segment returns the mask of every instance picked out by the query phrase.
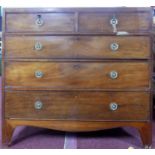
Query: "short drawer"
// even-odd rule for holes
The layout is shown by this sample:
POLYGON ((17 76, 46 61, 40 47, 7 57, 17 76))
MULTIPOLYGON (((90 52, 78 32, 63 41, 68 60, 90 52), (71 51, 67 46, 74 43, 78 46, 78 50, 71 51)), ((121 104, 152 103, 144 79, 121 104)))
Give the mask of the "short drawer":
POLYGON ((129 33, 140 32, 145 32, 149 30, 150 24, 150 13, 149 11, 147 12, 115 12, 107 13, 109 12, 100 13, 102 12, 96 13, 97 12, 89 13, 80 13, 79 18, 79 31, 82 32, 102 32, 106 33, 119 32, 125 32, 129 33))
POLYGON ((5 41, 6 39, 6 43, 5 45, 6 49, 5 54, 6 58, 32 58, 30 59, 37 58, 65 58, 69 59, 73 58, 88 59, 106 59, 111 58, 128 59, 132 58, 139 59, 146 59, 150 57, 150 38, 146 36, 128 36, 124 37, 112 36, 60 36, 6 36, 5 41))
POLYGON ((106 120, 127 120, 131 121, 142 120, 150 120, 150 111, 149 106, 150 94, 146 92, 82 92, 78 91, 68 92, 62 92, 40 91, 17 91, 13 92, 9 91, 11 92, 6 92, 5 99, 5 117, 8 118, 32 119, 47 119, 70 120, 89 120, 93 121, 106 120))
POLYGON ((6 15, 6 32, 56 32, 58 33, 73 32, 75 27, 74 14, 75 13, 56 13, 52 12, 54 13, 10 13, 6 15))
POLYGON ((141 89, 145 89, 150 87, 150 78, 149 80, 150 72, 149 63, 145 62, 6 62, 6 67, 5 72, 6 78, 5 82, 6 88, 10 88, 25 89, 22 87, 26 87, 26 89, 49 89, 60 90, 65 89, 69 90, 76 89, 135 89, 133 88, 141 89))

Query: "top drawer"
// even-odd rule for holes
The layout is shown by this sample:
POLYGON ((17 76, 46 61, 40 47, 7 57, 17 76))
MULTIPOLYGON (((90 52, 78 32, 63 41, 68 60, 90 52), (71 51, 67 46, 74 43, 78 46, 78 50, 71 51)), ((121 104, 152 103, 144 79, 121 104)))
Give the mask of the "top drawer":
POLYGON ((111 33, 115 31, 118 32, 126 32, 128 33, 145 32, 149 30, 149 26, 150 14, 147 12, 139 12, 135 13, 131 12, 129 13, 123 12, 119 12, 121 13, 81 13, 79 16, 79 31, 82 32, 96 32, 103 33, 101 32, 107 33, 111 33))
POLYGON ((74 17, 74 13, 22 13, 18 14, 12 13, 11 14, 7 14, 6 19, 6 31, 9 32, 60 32, 65 33, 74 32, 74 23, 75 25, 74 17))
POLYGON ((115 10, 113 9, 109 10, 102 8, 104 9, 97 10, 99 9, 92 9, 86 10, 88 9, 84 9, 76 10, 78 9, 73 9, 70 11, 66 11, 62 9, 56 12, 47 10, 39 10, 35 11, 31 10, 25 10, 22 12, 18 11, 18 9, 14 11, 14 10, 7 12, 6 17, 6 32, 22 32, 29 33, 33 32, 34 33, 40 32, 42 33, 63 34, 72 33, 70 34, 79 33, 94 33, 113 34, 113 33, 121 31, 129 33, 146 32, 149 30, 150 24, 150 13, 149 9, 144 11, 138 11, 138 8, 134 11, 129 9, 124 9, 124 11, 117 9, 119 10, 115 10))

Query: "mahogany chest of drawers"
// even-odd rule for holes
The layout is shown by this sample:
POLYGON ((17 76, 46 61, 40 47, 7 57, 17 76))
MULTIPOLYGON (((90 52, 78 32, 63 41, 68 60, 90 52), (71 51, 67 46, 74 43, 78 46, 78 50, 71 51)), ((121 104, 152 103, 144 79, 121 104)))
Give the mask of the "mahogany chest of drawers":
POLYGON ((10 8, 4 9, 3 32, 3 39, 4 43, 3 52, 3 143, 10 143, 13 131, 16 126, 23 125, 34 126, 66 131, 76 132, 85 131, 95 131, 110 128, 128 126, 135 127, 139 130, 143 144, 147 149, 151 144, 151 116, 152 94, 152 60, 150 28, 151 24, 151 8, 49 8, 17 9, 10 8))

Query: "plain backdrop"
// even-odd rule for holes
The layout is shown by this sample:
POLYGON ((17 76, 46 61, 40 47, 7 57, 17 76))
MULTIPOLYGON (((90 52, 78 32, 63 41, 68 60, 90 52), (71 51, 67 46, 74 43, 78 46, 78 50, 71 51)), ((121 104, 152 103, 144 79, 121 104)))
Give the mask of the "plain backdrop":
POLYGON ((141 7, 154 6, 155 4, 155 0, 0 0, 0 6, 7 7, 114 7, 118 6, 137 7, 141 7))

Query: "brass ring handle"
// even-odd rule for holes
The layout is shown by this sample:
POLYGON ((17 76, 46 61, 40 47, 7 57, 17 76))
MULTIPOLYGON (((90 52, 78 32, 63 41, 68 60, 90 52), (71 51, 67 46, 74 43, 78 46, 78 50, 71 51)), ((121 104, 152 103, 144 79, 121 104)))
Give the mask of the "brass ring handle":
POLYGON ((40 27, 41 26, 45 23, 44 22, 41 15, 37 15, 37 20, 36 18, 35 24, 40 27))
POLYGON ((41 110, 43 106, 43 103, 40 101, 36 101, 34 104, 34 108, 37 110, 41 110))
POLYGON ((109 75, 111 79, 115 79, 118 78, 118 72, 116 71, 111 71, 109 74, 109 75))
POLYGON ((42 78, 44 74, 43 73, 42 71, 35 71, 35 77, 38 78, 42 78))
POLYGON ((112 24, 113 32, 116 33, 117 31, 118 20, 117 19, 114 15, 110 21, 111 26, 112 24))
POLYGON ((111 102, 109 105, 110 110, 114 111, 118 109, 118 104, 114 102, 111 102))
POLYGON ((115 43, 111 43, 110 45, 110 49, 113 51, 117 51, 119 48, 119 44, 115 43))
POLYGON ((36 42, 34 46, 34 48, 37 52, 38 51, 42 50, 43 46, 40 42, 36 42))

